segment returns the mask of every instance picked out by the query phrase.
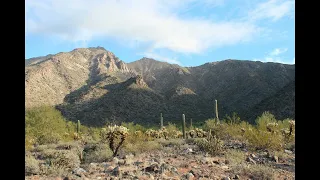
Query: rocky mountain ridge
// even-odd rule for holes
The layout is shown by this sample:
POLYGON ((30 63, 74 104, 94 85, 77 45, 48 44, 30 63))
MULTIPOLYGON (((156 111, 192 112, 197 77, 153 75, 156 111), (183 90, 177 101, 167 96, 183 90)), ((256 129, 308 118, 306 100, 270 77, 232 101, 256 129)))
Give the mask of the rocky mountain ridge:
POLYGON ((294 92, 294 86, 288 86, 295 83, 295 65, 289 65, 277 63, 266 63, 250 61, 230 60, 208 63, 194 67, 182 67, 178 65, 158 61, 148 58, 143 58, 135 62, 125 63, 112 53, 101 47, 96 48, 79 48, 69 52, 26 60, 25 75, 25 104, 27 109, 44 105, 55 105, 69 120, 79 120, 89 125, 101 125, 112 119, 120 121, 131 121, 156 125, 160 112, 163 112, 165 120, 174 122, 181 118, 181 114, 185 113, 187 118, 192 118, 196 121, 201 121, 213 117, 214 99, 218 99, 220 116, 236 112, 243 118, 250 121, 254 120, 256 116, 264 111, 273 111, 277 118, 294 118, 294 93, 280 93, 284 92, 294 92), (286 108, 281 110, 273 103, 285 104, 286 108), (275 100, 271 99, 276 96, 275 100))

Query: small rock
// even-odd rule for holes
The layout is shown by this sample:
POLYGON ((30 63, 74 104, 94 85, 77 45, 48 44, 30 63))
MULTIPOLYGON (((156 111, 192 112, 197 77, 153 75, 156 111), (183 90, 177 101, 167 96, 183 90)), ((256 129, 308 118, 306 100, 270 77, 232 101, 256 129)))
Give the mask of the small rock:
POLYGON ((191 173, 187 173, 186 176, 187 180, 192 180, 194 177, 195 176, 191 173))
POLYGON ((272 160, 273 158, 273 162, 274 160, 277 164, 279 160, 278 156, 273 156, 272 160))
POLYGON ((266 152, 262 152, 261 155, 265 157, 268 157, 268 153, 266 152))
POLYGON ((247 156, 246 161, 251 163, 256 164, 256 163, 252 158, 248 157, 247 156))
POLYGON ((118 166, 114 168, 112 172, 112 175, 116 176, 120 176, 120 167, 118 166))
POLYGON ((76 175, 80 177, 83 176, 81 175, 87 171, 82 168, 77 168, 72 171, 75 175, 76 175))
POLYGON ((230 177, 225 177, 221 180, 231 180, 230 177))
POLYGON ((240 179, 240 176, 239 175, 235 175, 234 179, 240 179))
POLYGON ((230 164, 230 162, 227 158, 225 161, 225 164, 230 164))
POLYGON ((292 154, 293 152, 289 150, 284 150, 285 153, 292 154))
POLYGON ((256 158, 255 154, 251 154, 249 155, 253 158, 256 158))
POLYGON ((229 169, 229 167, 225 165, 221 166, 222 169, 229 169))

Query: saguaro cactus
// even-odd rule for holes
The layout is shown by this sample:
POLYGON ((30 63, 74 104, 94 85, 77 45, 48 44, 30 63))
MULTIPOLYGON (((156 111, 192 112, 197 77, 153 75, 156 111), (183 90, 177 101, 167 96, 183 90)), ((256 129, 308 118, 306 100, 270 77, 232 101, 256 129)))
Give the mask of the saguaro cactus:
POLYGON ((182 128, 183 134, 183 138, 186 139, 186 129, 185 120, 185 116, 186 115, 182 114, 182 128))
POLYGON ((216 99, 215 102, 215 113, 218 124, 219 122, 218 109, 218 104, 216 99))
POLYGON ((194 128, 193 127, 192 122, 192 117, 190 120, 190 129, 194 128))
POLYGON ((80 131, 80 127, 81 125, 79 119, 77 122, 77 132, 79 135, 80 131))
POLYGON ((163 129, 163 117, 161 112, 160 114, 160 122, 161 120, 160 125, 161 123, 161 128, 159 129, 163 129))

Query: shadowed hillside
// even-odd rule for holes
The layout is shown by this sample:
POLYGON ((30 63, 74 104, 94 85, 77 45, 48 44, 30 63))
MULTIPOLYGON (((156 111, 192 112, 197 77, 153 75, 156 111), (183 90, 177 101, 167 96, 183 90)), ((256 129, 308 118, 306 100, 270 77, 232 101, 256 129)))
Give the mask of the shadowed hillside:
POLYGON ((26 60, 38 63, 26 65, 26 76, 25 80, 26 94, 26 109, 46 105, 55 105, 68 119, 79 120, 88 125, 102 125, 109 121, 115 121, 138 122, 156 126, 159 122, 159 115, 162 111, 165 122, 178 122, 181 118, 181 114, 185 112, 187 120, 191 118, 197 123, 213 117, 214 99, 218 100, 220 117, 237 112, 242 119, 251 120, 264 111, 269 110, 278 118, 294 118, 294 95, 295 65, 289 65, 277 63, 267 63, 239 60, 230 60, 208 63, 194 67, 182 67, 178 65, 157 61, 153 59, 145 58, 128 64, 122 61, 112 53, 100 47, 95 48, 80 48, 69 52, 26 60))

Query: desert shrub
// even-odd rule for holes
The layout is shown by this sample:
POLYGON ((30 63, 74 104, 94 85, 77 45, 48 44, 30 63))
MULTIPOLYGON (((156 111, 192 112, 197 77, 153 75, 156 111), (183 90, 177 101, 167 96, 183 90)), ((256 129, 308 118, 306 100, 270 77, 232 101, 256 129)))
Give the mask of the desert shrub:
POLYGON ((288 137, 284 131, 289 130, 290 122, 289 120, 279 121, 270 113, 268 112, 264 112, 261 116, 256 119, 256 128, 248 126, 245 130, 244 136, 248 141, 251 146, 257 149, 281 150, 288 144, 293 141, 294 141, 294 133, 293 135, 288 137))
POLYGON ((72 169, 80 166, 80 162, 79 155, 76 151, 68 150, 61 150, 51 149, 47 149, 42 152, 42 158, 44 158, 46 160, 50 167, 58 168, 62 168, 66 169, 70 168, 72 169))
POLYGON ((233 165, 238 165, 245 162, 246 155, 245 154, 243 151, 235 149, 230 149, 226 151, 225 156, 226 159, 229 160, 230 164, 233 165))
POLYGON ((211 130, 211 134, 215 136, 216 136, 221 139, 225 139, 229 137, 227 136, 226 132, 226 129, 228 125, 224 122, 222 121, 219 123, 218 124, 216 119, 208 119, 205 123, 203 127, 204 130, 208 132, 210 130, 211 130))
POLYGON ((226 117, 223 121, 227 122, 226 123, 231 125, 236 124, 240 124, 241 123, 241 119, 240 118, 237 114, 237 113, 234 112, 232 115, 233 116, 226 115, 226 117))
POLYGON ((103 143, 96 144, 98 143, 93 143, 91 144, 87 144, 84 149, 84 162, 87 163, 95 162, 100 163, 98 162, 103 162, 107 161, 112 157, 113 153, 107 144, 101 144, 103 143))
POLYGON ((267 127, 269 123, 270 124, 277 123, 277 121, 274 116, 274 115, 268 112, 264 112, 263 114, 256 119, 256 125, 258 130, 264 131, 268 131, 267 127))
POLYGON ((179 130, 176 126, 175 124, 169 122, 167 126, 165 126, 167 131, 168 131, 168 135, 171 139, 172 138, 176 137, 177 133, 179 130))
POLYGON ((217 120, 215 119, 208 119, 207 121, 206 119, 203 129, 207 131, 211 129, 215 129, 217 126, 217 120))
POLYGON ((41 144, 39 145, 44 144, 50 144, 57 143, 62 139, 60 134, 58 133, 52 132, 48 132, 50 133, 42 133, 38 135, 37 139, 37 143, 41 144))
POLYGON ((42 144, 50 143, 54 143, 60 140, 65 132, 68 132, 68 129, 66 127, 66 122, 59 111, 52 107, 46 106, 45 107, 41 107, 27 110, 26 113, 25 118, 25 122, 26 136, 34 138, 37 143, 42 144))
POLYGON ((135 143, 127 143, 123 148, 124 152, 128 153, 132 153, 136 155, 137 154, 144 152, 151 152, 156 150, 160 150, 162 147, 160 143, 156 141, 139 141, 135 143))
POLYGON ((122 124, 121 122, 121 126, 122 126, 126 127, 129 131, 130 134, 132 134, 136 131, 138 131, 145 132, 146 128, 138 124, 134 124, 133 122, 127 123, 123 122, 122 124))
POLYGON ((245 137, 248 141, 250 146, 256 149, 263 149, 280 150, 283 148, 284 142, 284 137, 280 134, 278 133, 274 134, 270 132, 257 129, 253 128, 253 129, 246 131, 244 135, 245 137))
POLYGON ((59 143, 56 147, 56 149, 61 150, 68 150, 72 151, 76 154, 77 154, 80 160, 84 159, 83 158, 83 152, 84 148, 82 144, 78 142, 74 141, 72 142, 65 142, 59 143))
POLYGON ((25 171, 26 175, 32 175, 39 174, 40 172, 39 162, 31 155, 26 155, 25 158, 25 171))
POLYGON ((223 150, 223 141, 218 138, 215 136, 211 137, 198 139, 195 140, 195 142, 199 147, 200 149, 205 151, 214 156, 222 152, 223 150))
POLYGON ((34 143, 36 142, 34 138, 29 136, 26 136, 25 139, 25 149, 28 150, 32 150, 33 148, 34 143))
POLYGON ((239 165, 234 167, 233 170, 232 170, 234 174, 237 174, 245 176, 249 176, 250 179, 269 180, 271 180, 275 179, 275 171, 271 167, 264 165, 257 164, 253 165, 247 165, 241 164, 239 165))
POLYGON ((91 138, 92 136, 92 140, 95 141, 100 141, 101 139, 100 138, 100 134, 101 128, 97 128, 91 127, 88 129, 88 133, 91 138))

